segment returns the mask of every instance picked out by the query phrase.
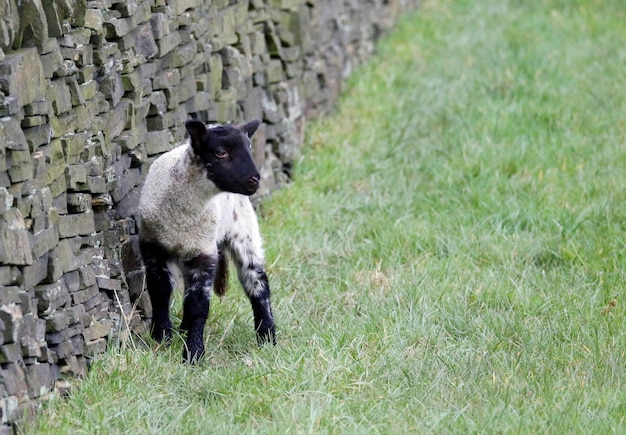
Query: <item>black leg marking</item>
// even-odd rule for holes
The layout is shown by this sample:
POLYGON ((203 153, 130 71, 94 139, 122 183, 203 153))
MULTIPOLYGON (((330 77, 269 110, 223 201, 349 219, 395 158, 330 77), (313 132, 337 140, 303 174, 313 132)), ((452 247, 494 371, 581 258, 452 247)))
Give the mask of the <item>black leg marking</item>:
POLYGON ((185 282, 185 294, 183 306, 183 317, 181 329, 187 332, 186 344, 183 354, 183 361, 192 363, 196 363, 204 354, 204 343, 203 336, 204 328, 209 312, 211 290, 217 266, 218 256, 200 255, 182 263, 185 282))
POLYGON ((158 243, 152 242, 140 241, 140 247, 146 271, 146 283, 153 310, 151 329, 151 335, 158 342, 170 340, 172 327, 169 315, 169 307, 172 290, 172 279, 170 271, 167 264, 170 256, 166 249, 158 243))

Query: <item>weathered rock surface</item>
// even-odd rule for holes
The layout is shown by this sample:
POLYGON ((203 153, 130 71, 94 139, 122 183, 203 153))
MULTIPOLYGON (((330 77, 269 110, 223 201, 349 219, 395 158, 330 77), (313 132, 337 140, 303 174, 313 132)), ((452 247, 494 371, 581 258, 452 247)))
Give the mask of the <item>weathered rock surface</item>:
POLYGON ((144 275, 138 255, 136 209, 143 179, 153 159, 185 140, 184 120, 192 116, 206 122, 240 122, 257 116, 264 121, 254 138, 254 156, 264 177, 260 197, 285 182, 298 155, 306 119, 331 109, 347 74, 372 52, 375 39, 392 25, 400 12, 416 6, 419 0, 134 0, 129 2, 90 0, 0 0, 0 259, 0 433, 11 432, 10 425, 55 393, 56 386, 68 389, 61 376, 84 376, 89 358, 105 349, 108 342, 128 336, 128 327, 142 332, 152 312, 143 289, 144 275))

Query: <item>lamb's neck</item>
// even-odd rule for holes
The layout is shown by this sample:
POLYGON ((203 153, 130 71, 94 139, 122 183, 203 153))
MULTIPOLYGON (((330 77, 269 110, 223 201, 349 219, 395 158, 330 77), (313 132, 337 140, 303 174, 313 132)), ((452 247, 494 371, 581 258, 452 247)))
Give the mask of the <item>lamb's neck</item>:
POLYGON ((206 170, 197 162, 197 158, 192 153, 190 149, 181 160, 178 171, 184 179, 178 186, 184 186, 186 191, 182 196, 187 198, 191 205, 196 207, 201 206, 222 192, 212 181, 207 178, 206 170))

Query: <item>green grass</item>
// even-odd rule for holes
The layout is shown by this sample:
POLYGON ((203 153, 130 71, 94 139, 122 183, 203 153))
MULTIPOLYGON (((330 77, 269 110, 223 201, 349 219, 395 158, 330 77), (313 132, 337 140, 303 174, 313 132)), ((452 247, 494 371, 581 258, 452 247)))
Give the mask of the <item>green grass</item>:
POLYGON ((305 151, 296 167, 295 181, 263 204, 262 220, 279 333, 277 348, 256 348, 250 309, 236 283, 223 301, 214 300, 207 330, 207 358, 195 368, 180 364, 181 340, 166 349, 141 346, 111 351, 97 361, 92 371, 67 400, 50 403, 27 431, 45 433, 426 433, 626 433, 626 322, 625 318, 626 255, 626 8, 621 0, 486 0, 430 1, 417 13, 405 18, 394 33, 382 42, 375 59, 352 76, 336 113, 309 126, 305 151))

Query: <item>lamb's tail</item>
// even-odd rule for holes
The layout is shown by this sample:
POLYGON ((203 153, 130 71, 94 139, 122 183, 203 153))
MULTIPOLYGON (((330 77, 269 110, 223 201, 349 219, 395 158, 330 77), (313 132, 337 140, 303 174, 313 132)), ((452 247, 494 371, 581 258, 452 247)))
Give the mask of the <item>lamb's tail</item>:
POLYGON ((218 249, 218 260, 214 282, 213 288, 216 295, 222 296, 226 293, 228 281, 228 259, 224 249, 218 249))

